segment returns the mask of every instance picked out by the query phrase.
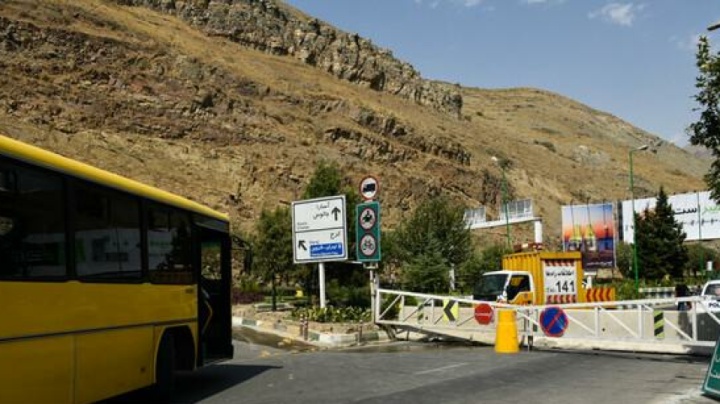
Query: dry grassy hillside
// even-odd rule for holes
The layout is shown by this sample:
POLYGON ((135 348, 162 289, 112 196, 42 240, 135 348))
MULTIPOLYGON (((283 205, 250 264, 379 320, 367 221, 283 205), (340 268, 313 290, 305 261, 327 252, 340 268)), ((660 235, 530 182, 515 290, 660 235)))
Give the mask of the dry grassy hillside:
POLYGON ((416 101, 348 81, 289 56, 279 56, 247 48, 223 36, 213 36, 168 13, 97 0, 63 1, 9 0, 0 5, 0 132, 191 198, 230 214, 239 229, 249 230, 262 209, 297 200, 319 159, 338 161, 354 185, 365 175, 374 174, 381 179, 384 224, 390 226, 428 194, 446 193, 471 207, 484 205, 496 213, 500 197, 500 172, 490 159, 495 155, 511 164, 507 173, 513 197, 534 199, 536 214, 545 218, 547 235, 558 237, 561 204, 628 198, 628 150, 643 144, 656 144, 657 153, 636 153, 635 178, 639 195, 653 193, 662 184, 671 193, 700 189, 707 162, 607 114, 552 93, 532 89, 488 90, 457 88, 464 103, 459 117, 416 101))

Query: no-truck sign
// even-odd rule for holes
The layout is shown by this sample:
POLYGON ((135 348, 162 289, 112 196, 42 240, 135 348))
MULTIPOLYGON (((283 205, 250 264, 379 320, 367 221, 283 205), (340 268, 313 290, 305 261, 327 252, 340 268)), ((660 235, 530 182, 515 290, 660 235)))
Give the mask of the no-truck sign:
POLYGON ((379 190, 379 182, 375 177, 371 176, 366 176, 368 177, 363 178, 360 184, 359 190, 361 195, 364 200, 369 201, 375 199, 376 196, 379 190))

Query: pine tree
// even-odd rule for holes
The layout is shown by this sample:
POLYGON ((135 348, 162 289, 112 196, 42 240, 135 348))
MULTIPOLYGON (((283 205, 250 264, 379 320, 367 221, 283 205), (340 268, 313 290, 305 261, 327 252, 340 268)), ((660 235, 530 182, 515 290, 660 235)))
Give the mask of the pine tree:
POLYGON ((401 222, 390 237, 389 259, 403 266, 406 272, 403 279, 412 290, 434 292, 447 291, 448 273, 451 268, 459 269, 465 262, 472 257, 473 247, 471 234, 464 220, 464 207, 443 196, 435 196, 425 200, 413 211, 411 216, 401 222), (444 279, 441 283, 440 278, 444 279))
POLYGON ((683 243, 687 235, 682 230, 681 224, 675 220, 672 207, 668 202, 668 198, 662 186, 657 197, 657 202, 654 210, 646 209, 641 216, 636 214, 636 236, 639 272, 646 279, 662 279, 667 275, 673 278, 682 278, 684 265, 688 259, 687 247, 683 243))

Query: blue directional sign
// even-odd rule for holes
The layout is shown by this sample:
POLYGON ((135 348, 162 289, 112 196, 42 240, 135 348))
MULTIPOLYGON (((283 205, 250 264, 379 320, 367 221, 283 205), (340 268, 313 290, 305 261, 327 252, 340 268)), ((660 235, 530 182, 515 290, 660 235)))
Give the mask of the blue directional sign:
POLYGON ((310 254, 311 258, 322 258, 327 257, 342 256, 344 251, 342 243, 327 243, 323 244, 318 244, 310 245, 310 254))
POLYGON ((308 263, 346 260, 348 256, 347 247, 345 197, 344 195, 298 201, 292 203, 294 263, 308 263))
POLYGON ((559 307, 551 306, 542 311, 540 315, 540 323, 543 330, 546 335, 552 337, 560 337, 563 335, 569 324, 568 318, 564 311, 559 307))

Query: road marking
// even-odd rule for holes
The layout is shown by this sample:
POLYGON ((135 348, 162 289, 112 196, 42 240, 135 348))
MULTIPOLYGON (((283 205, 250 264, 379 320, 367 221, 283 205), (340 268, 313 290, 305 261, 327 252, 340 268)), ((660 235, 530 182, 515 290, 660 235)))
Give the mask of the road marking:
POLYGON ((437 372, 441 372, 446 370, 455 368, 467 365, 469 363, 458 363, 460 364, 455 364, 442 367, 423 371, 416 372, 413 374, 418 375, 432 373, 437 372))

